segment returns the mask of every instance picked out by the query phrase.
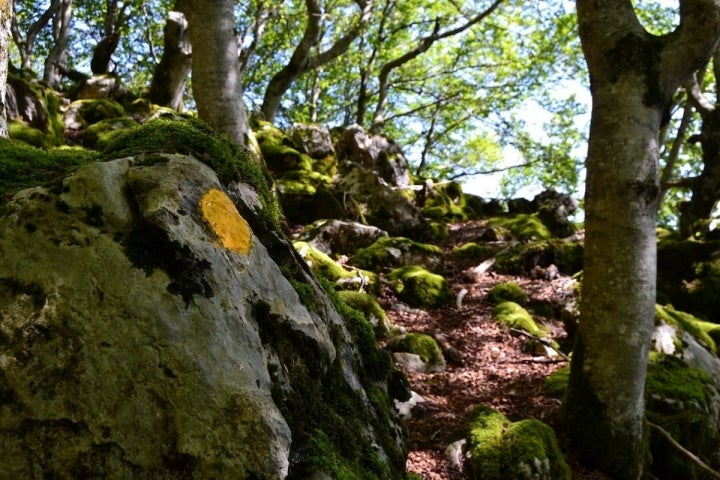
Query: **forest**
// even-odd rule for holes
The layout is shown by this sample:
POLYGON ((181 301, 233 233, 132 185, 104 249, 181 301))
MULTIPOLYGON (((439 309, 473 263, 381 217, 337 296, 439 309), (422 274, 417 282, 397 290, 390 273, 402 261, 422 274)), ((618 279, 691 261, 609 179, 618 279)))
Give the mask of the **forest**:
POLYGON ((15 478, 654 479, 720 479, 720 235, 720 138, 715 116, 720 72, 720 8, 715 1, 547 0, 311 0, 282 2, 214 0, 0 0, 0 360, 0 470, 15 478))

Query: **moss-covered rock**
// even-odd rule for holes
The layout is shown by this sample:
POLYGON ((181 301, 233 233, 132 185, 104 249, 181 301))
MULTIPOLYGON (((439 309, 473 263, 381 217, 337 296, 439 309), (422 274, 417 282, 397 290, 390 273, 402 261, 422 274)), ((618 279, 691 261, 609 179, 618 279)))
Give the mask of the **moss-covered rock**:
MULTIPOLYGON (((698 456, 707 464, 716 469, 720 467, 720 451, 716 448, 720 441, 719 420, 717 411, 720 401, 718 389, 710 383, 705 373, 689 367, 678 358, 660 355, 649 364, 646 389, 648 395, 647 416, 650 421, 660 426, 669 433, 675 440, 698 456)), ((652 458, 651 472, 660 478, 671 480, 700 479, 705 478, 701 471, 655 430, 651 429, 650 443, 652 458)))
POLYGON ((346 285, 350 288, 356 289, 365 287, 371 290, 378 285, 377 276, 371 272, 355 270, 350 270, 345 268, 325 253, 317 249, 307 242, 298 241, 293 243, 295 248, 305 260, 315 275, 326 279, 336 285, 341 286, 346 285))
POLYGON ((387 348, 393 352, 404 352, 418 355, 422 361, 426 366, 426 371, 432 372, 435 371, 441 371, 445 369, 446 365, 442 352, 436 341, 431 336, 420 333, 408 333, 390 338, 387 343, 387 348))
POLYGON ((490 289, 487 294, 487 300, 493 303, 498 304, 508 301, 514 302, 521 305, 525 303, 527 299, 527 294, 514 280, 497 284, 490 289))
POLYGON ((365 317, 373 326, 376 338, 381 339, 386 338, 393 328, 393 326, 383 309, 377 301, 374 296, 367 293, 355 291, 343 290, 337 292, 343 301, 356 310, 362 313, 365 317))
POLYGON ((10 139, 23 142, 27 144, 38 148, 47 149, 51 148, 54 144, 52 136, 47 134, 40 130, 16 121, 11 121, 9 124, 9 135, 10 139))
POLYGON ((479 406, 474 409, 470 416, 467 467, 472 480, 568 480, 572 477, 570 470, 558 446, 555 433, 549 426, 538 420, 523 420, 513 423, 500 413, 486 406, 479 406))
POLYGON ((216 171, 220 180, 225 184, 237 181, 250 185, 259 195, 262 205, 261 217, 272 225, 278 225, 281 215, 279 207, 261 167, 253 162, 245 150, 229 141, 223 136, 215 132, 206 124, 192 117, 187 117, 180 120, 161 118, 149 121, 136 127, 124 130, 109 142, 102 154, 103 159, 113 159, 128 156, 143 155, 147 156, 153 153, 178 153, 190 155, 203 161, 216 171))
POLYGON ((96 160, 98 156, 96 152, 73 148, 66 148, 53 149, 48 151, 33 147, 21 142, 12 140, 0 139, 0 201, 8 195, 23 189, 47 183, 63 176, 79 166, 96 160))
POLYGON ((399 298, 411 305, 419 307, 440 307, 446 305, 452 301, 453 295, 445 278, 439 275, 433 273, 420 266, 406 266, 391 271, 388 275, 388 279, 392 282, 391 286, 393 290, 399 298))
POLYGON ((468 242, 463 244, 453 247, 451 254, 455 257, 461 259, 466 259, 479 260, 488 257, 489 253, 493 252, 495 249, 484 244, 473 242, 468 242))
POLYGON ((499 226, 507 229, 512 233, 513 237, 520 241, 537 241, 546 240, 552 238, 553 236, 549 229, 543 223, 536 214, 518 214, 510 217, 497 217, 489 220, 488 225, 493 226, 499 226))
POLYGON ((554 264, 561 273, 572 275, 582 270, 584 248, 582 243, 557 239, 552 239, 528 244, 519 244, 499 254, 494 267, 496 271, 509 274, 529 274, 537 266, 544 268, 554 264))
POLYGON ((77 109, 82 119, 84 125, 91 125, 103 120, 125 117, 125 111, 122 105, 114 100, 106 99, 84 99, 75 101, 70 105, 69 109, 77 109))
POLYGON ((720 296, 720 258, 717 254, 720 249, 720 241, 705 241, 665 239, 658 242, 658 303, 664 304, 668 303, 680 310, 685 311, 705 320, 720 322, 720 311, 717 307, 717 300, 720 296))
POLYGON ((454 222, 466 221, 468 217, 466 211, 465 198, 463 194, 461 185, 457 182, 451 182, 446 184, 437 185, 427 189, 423 210, 423 214, 427 217, 437 221, 454 222))
POLYGON ((85 147, 95 149, 101 151, 105 149, 113 139, 121 133, 123 129, 131 128, 139 124, 131 118, 125 117, 118 118, 104 119, 89 126, 83 133, 83 143, 85 147))
POLYGON ((665 306, 656 305, 655 313, 656 315, 656 322, 662 322, 669 325, 679 327, 693 336, 699 341, 712 353, 717 355, 718 351, 717 346, 720 341, 720 325, 714 323, 701 320, 694 316, 688 313, 675 310, 671 305, 665 306))
POLYGON ((533 335, 538 336, 542 335, 542 332, 528 311, 520 305, 514 302, 506 301, 499 304, 493 309, 492 316, 494 320, 510 328, 523 330, 533 335))
POLYGON ((410 265, 420 265, 429 270, 436 272, 441 271, 443 266, 442 248, 434 245, 419 242, 403 237, 382 237, 368 247, 360 249, 348 260, 349 264, 373 271, 380 271, 387 268, 392 268, 410 265))

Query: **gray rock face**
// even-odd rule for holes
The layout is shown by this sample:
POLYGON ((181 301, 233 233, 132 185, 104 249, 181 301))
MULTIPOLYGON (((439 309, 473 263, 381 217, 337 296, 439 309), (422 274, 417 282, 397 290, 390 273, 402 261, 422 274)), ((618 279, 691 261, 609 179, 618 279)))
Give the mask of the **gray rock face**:
POLYGON ((355 201, 362 215, 368 223, 382 229, 395 236, 405 236, 418 239, 425 238, 429 232, 427 222, 418 208, 404 197, 400 192, 391 188, 375 173, 354 165, 352 170, 345 175, 336 186, 336 191, 346 195, 350 195, 355 201))
POLYGON ((339 220, 331 219, 317 221, 306 230, 305 235, 302 239, 308 242, 314 247, 323 252, 329 255, 334 254, 352 254, 360 248, 364 248, 371 245, 380 238, 388 236, 387 232, 373 226, 365 225, 355 222, 350 222, 339 220))
POLYGON ((327 128, 313 124, 294 124, 289 134, 295 146, 302 152, 307 154, 311 157, 317 159, 326 157, 335 153, 331 137, 327 128))
POLYGON ((389 184, 393 186, 407 186, 411 184, 411 180, 408 163, 399 145, 390 139, 381 135, 368 134, 360 125, 354 125, 347 128, 335 146, 339 160, 347 160, 360 165, 367 169, 375 171, 389 184))
MULTIPOLYGON (((85 166, 53 188, 36 188, 18 193, 0 212, 0 388, 0 469, 7 478, 139 478, 143 479, 238 478, 283 479, 293 470, 292 458, 302 462, 302 453, 293 453, 294 442, 304 443, 291 399, 299 398, 296 365, 313 366, 317 384, 331 376, 331 365, 341 362, 342 378, 331 379, 356 391, 366 414, 373 412, 358 374, 360 359, 350 341, 335 345, 330 333, 348 335, 342 319, 290 252, 277 237, 272 248, 313 290, 318 308, 310 312, 257 235, 251 206, 240 205, 241 217, 210 167, 182 155, 155 155, 151 158, 130 158, 85 166), (297 340, 296 345, 282 340, 284 335, 297 340)), ((332 408, 314 404, 306 407, 306 428, 315 408, 332 408)), ((398 426, 388 421, 387 428, 400 441, 398 426)), ((380 459, 398 454, 378 446, 380 459)), ((357 433, 372 439, 379 427, 357 433)), ((262 232, 263 241, 273 237, 272 232, 262 232)))

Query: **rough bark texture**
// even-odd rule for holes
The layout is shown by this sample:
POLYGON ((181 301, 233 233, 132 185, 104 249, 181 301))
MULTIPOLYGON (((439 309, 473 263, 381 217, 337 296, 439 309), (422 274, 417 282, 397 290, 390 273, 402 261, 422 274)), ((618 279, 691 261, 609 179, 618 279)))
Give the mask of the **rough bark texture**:
POLYGON ((197 105, 199 116, 216 130, 226 135, 236 143, 246 146, 249 127, 246 111, 242 98, 242 89, 239 71, 237 40, 235 30, 234 1, 226 0, 209 2, 198 0, 188 1, 190 38, 193 47, 192 78, 193 92, 197 105))
POLYGON ((191 66, 191 50, 188 35, 188 25, 184 14, 179 11, 170 11, 164 29, 164 46, 161 60, 155 70, 149 93, 149 98, 153 103, 169 107, 180 111, 183 106, 183 94, 186 80, 190 72, 191 66))
POLYGON ((8 130, 5 103, 5 96, 8 68, 10 32, 13 8, 13 4, 11 0, 0 0, 0 138, 8 138, 8 130))
POLYGON ((565 406, 565 424, 574 445, 585 459, 621 479, 636 479, 643 473, 646 447, 644 436, 644 390, 649 343, 653 326, 656 279, 656 209, 659 190, 657 166, 658 133, 671 97, 680 84, 706 62, 717 44, 720 23, 717 3, 707 0, 681 1, 682 26, 663 38, 648 34, 639 23, 629 0, 577 0, 581 40, 589 69, 593 105, 587 165, 585 259, 580 323, 571 369, 570 384, 565 406))

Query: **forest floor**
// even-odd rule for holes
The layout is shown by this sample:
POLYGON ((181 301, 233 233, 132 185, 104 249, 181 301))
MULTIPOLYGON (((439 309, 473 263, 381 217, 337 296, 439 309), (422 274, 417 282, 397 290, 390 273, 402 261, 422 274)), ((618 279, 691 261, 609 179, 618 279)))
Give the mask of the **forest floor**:
MULTIPOLYGON (((436 373, 407 373, 413 390, 424 399, 413 408, 410 419, 406 420, 409 452, 406 469, 428 480, 457 480, 470 478, 463 472, 461 463, 451 461, 445 449, 451 444, 467 437, 467 417, 474 407, 482 404, 500 411, 512 421, 530 418, 540 419, 560 431, 558 427, 559 401, 546 395, 543 390, 544 380, 553 372, 569 363, 560 356, 550 356, 524 351, 528 338, 513 333, 491 319, 493 304, 485 300, 486 292, 497 283, 511 280, 517 282, 529 295, 528 303, 543 303, 560 304, 566 302, 572 289, 572 278, 561 275, 547 279, 501 275, 488 271, 481 275, 470 275, 470 269, 478 264, 478 260, 459 260, 450 255, 453 247, 476 239, 483 226, 482 221, 450 225, 451 240, 446 247, 445 275, 454 293, 467 289, 459 309, 456 304, 439 309, 421 310, 404 308, 389 290, 380 300, 392 323, 408 331, 444 335, 450 345, 462 354, 462 362, 448 362, 446 370, 436 373)), ((568 457, 574 479, 603 480, 608 478, 599 473, 583 468, 573 457, 564 438, 559 432, 559 442, 568 457)), ((569 342, 561 320, 534 315, 535 320, 549 328, 550 336, 563 346, 569 342)))

